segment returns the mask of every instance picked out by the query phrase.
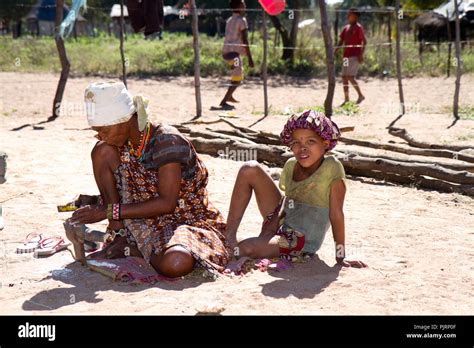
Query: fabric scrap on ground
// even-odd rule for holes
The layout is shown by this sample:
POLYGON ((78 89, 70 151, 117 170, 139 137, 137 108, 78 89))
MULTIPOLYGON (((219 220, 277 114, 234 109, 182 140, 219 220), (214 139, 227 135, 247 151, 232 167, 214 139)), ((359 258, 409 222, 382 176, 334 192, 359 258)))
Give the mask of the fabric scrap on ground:
POLYGON ((113 279, 133 284, 151 284, 163 280, 172 280, 172 279, 159 274, 142 258, 138 257, 127 257, 125 258, 97 260, 88 260, 87 263, 90 270, 94 271, 113 279))

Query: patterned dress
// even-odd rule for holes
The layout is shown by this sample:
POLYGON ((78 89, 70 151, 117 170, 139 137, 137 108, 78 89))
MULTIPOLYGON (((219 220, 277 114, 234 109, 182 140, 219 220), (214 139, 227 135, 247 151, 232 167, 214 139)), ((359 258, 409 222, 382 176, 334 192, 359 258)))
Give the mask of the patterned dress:
POLYGON ((158 170, 162 165, 175 162, 181 164, 181 186, 176 209, 170 214, 164 214, 153 218, 125 219, 124 223, 127 231, 127 237, 130 243, 136 244, 146 261, 150 262, 151 256, 173 246, 180 245, 190 252, 199 264, 207 270, 214 274, 222 272, 230 257, 230 251, 223 235, 226 226, 222 215, 208 200, 208 195, 206 187, 208 182, 208 172, 202 161, 198 157, 193 145, 172 126, 152 126, 150 140, 145 150, 142 162, 130 154, 128 146, 120 148, 121 163, 114 173, 115 178, 122 204, 143 202, 153 197, 159 197, 158 188, 158 170))

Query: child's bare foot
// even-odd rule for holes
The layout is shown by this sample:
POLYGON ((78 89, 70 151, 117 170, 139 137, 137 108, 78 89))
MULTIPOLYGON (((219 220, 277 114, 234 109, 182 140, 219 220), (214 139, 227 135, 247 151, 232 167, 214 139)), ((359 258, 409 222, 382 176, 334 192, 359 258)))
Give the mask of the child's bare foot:
POLYGON ((350 101, 348 100, 344 100, 344 102, 339 106, 342 107, 350 101))
POLYGON ((235 99, 235 98, 231 96, 231 97, 228 98, 227 101, 233 103, 239 103, 239 101, 235 99))
POLYGON ((362 95, 361 94, 356 102, 356 104, 359 104, 366 98, 362 95))
POLYGON ((221 103, 220 106, 222 110, 232 110, 236 108, 234 106, 229 104, 225 102, 226 103, 221 103))

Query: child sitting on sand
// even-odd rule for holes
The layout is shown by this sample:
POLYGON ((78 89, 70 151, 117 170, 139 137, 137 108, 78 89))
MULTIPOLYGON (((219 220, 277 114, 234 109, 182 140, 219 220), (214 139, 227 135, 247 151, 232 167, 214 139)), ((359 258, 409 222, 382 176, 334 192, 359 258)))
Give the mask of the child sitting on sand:
POLYGON ((326 152, 334 148, 340 135, 337 125, 323 114, 309 109, 302 113, 291 116, 280 135, 281 141, 291 149, 294 155, 286 163, 280 176, 279 187, 285 192, 283 197, 271 178, 257 162, 248 162, 241 168, 237 177, 232 196, 227 223, 226 235, 237 257, 263 258, 278 257, 289 260, 304 254, 314 254, 321 246, 326 232, 331 224, 336 248, 336 262, 342 266, 362 268, 367 266, 362 262, 345 260, 345 231, 343 206, 346 189, 345 184, 345 173, 342 164, 333 156, 325 156, 326 152), (255 192, 257 203, 264 220, 259 237, 249 238, 237 243, 236 232, 253 192, 255 192))

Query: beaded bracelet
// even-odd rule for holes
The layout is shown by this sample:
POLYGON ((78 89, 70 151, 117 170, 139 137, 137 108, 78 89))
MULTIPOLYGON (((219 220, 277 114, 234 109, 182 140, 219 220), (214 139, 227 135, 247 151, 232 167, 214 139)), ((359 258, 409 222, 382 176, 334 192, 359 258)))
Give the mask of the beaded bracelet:
POLYGON ((120 204, 116 203, 114 204, 112 204, 112 216, 113 220, 120 220, 120 204))

